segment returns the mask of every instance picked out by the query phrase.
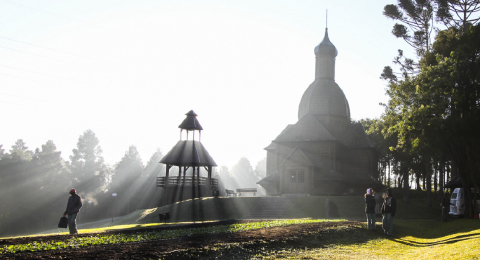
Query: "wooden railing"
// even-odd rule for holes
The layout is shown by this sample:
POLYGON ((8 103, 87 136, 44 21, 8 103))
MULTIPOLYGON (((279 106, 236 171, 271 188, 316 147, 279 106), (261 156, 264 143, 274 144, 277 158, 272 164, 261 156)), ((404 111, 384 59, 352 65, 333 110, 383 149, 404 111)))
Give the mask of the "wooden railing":
POLYGON ((213 178, 199 177, 192 178, 192 176, 180 176, 182 177, 176 176, 171 176, 169 177, 157 177, 157 187, 176 186, 211 186, 212 190, 218 190, 218 179, 213 178))

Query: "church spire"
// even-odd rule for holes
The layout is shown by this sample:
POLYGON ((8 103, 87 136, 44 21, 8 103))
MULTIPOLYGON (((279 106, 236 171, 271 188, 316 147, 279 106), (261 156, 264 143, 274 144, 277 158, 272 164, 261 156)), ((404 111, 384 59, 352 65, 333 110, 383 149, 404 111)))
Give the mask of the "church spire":
POLYGON ((328 35, 328 28, 325 28, 325 34, 323 39, 321 43, 315 47, 314 52, 316 56, 316 63, 315 78, 322 78, 335 79, 335 57, 337 56, 338 52, 336 48, 330 41, 328 35))

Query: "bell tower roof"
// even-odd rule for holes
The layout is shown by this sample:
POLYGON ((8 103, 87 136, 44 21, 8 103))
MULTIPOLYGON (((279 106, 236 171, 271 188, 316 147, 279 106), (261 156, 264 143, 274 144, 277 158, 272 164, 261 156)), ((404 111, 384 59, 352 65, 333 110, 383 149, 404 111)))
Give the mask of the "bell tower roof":
POLYGON ((316 56, 320 56, 321 55, 335 57, 338 55, 338 52, 336 48, 333 44, 329 39, 328 34, 328 28, 326 28, 324 37, 321 43, 315 47, 314 52, 316 56))
POLYGON ((193 110, 190 110, 189 112, 185 114, 187 116, 179 126, 180 129, 189 131, 194 130, 203 130, 203 129, 199 122, 197 118, 196 119, 197 115, 193 110))
POLYGON ((341 118, 347 121, 350 121, 350 111, 348 102, 342 90, 335 81, 335 58, 338 53, 336 48, 329 39, 328 34, 328 27, 325 30, 325 35, 321 43, 315 47, 316 62, 315 67, 315 80, 305 91, 299 104, 298 117, 300 119, 307 114, 311 114, 318 117, 325 118, 341 118))

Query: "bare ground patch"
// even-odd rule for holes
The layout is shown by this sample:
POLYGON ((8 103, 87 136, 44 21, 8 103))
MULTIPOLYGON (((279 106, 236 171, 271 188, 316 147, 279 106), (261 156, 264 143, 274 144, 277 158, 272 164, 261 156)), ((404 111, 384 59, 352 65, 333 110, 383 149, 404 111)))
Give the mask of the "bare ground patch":
MULTIPOLYGON (((225 234, 205 235, 165 240, 154 240, 141 242, 116 244, 57 250, 41 251, 25 253, 20 253, 0 256, 9 259, 153 259, 204 258, 208 259, 212 252, 218 252, 214 255, 223 255, 219 251, 231 252, 225 248, 244 248, 248 250, 261 250, 265 247, 279 247, 283 244, 293 245, 298 244, 317 247, 322 246, 325 232, 332 227, 343 227, 348 228, 358 226, 359 222, 346 221, 348 222, 329 222, 291 225, 225 234), (308 238, 307 242, 303 238, 308 238)), ((27 244, 36 242, 66 241, 71 237, 68 235, 51 235, 53 236, 28 237, 0 240, 0 246, 16 244, 27 244)), ((231 221, 216 223, 199 223, 177 227, 164 227, 117 231, 112 231, 107 233, 130 233, 150 231, 159 231, 167 229, 194 228, 233 223, 240 223, 248 221, 231 221)), ((81 234, 76 237, 88 237, 94 234, 81 234)), ((229 255, 224 258, 241 258, 241 256, 229 255)))

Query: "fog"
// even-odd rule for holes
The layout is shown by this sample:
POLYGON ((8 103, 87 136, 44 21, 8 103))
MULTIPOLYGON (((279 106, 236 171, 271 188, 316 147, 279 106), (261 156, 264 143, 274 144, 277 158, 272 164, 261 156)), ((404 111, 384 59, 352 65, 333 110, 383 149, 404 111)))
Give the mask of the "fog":
MULTIPOLYGON (((147 209, 160 206, 164 190, 156 185, 157 177, 165 176, 165 166, 159 162, 163 156, 161 148, 152 154, 145 165, 135 146, 131 145, 115 165, 107 165, 103 160, 101 143, 92 130, 87 130, 79 137, 77 145, 68 156, 69 160, 64 160, 52 140, 47 141, 42 147, 31 150, 24 141, 20 139, 9 149, 0 145, 0 226, 0 236, 33 234, 42 231, 55 229, 58 221, 65 211, 70 189, 75 188, 83 201, 83 206, 78 216, 78 223, 83 223, 125 215, 139 209, 147 209)), ((227 166, 214 167, 213 177, 219 180, 220 195, 225 195, 225 189, 248 188, 258 187, 260 195, 263 190, 255 183, 265 176, 265 159, 259 161, 254 169, 247 158, 242 157, 230 170, 227 166)), ((178 169, 174 166, 170 172, 170 176, 178 175, 178 169)), ((207 177, 207 172, 201 168, 200 177, 207 177)), ((193 173, 189 170, 187 176, 193 173)))
POLYGON ((94 1, 39 1, 27 0, 19 2, 0 1, 0 47, 0 109, 3 113, 0 158, 0 235, 32 233, 54 227, 65 209, 70 188, 75 188, 83 199, 84 206, 78 220, 82 222, 122 215, 139 208, 157 207, 162 195, 162 188, 156 187, 156 178, 166 173, 159 160, 178 140, 178 126, 187 111, 195 109, 205 129, 201 138, 219 167, 214 168, 214 177, 219 179, 219 190, 256 187, 263 192, 256 182, 265 176, 264 148, 289 124, 296 123, 300 98, 312 80, 315 62, 313 48, 322 40, 325 26, 324 10, 329 9, 329 36, 342 54, 337 60, 336 70, 338 81, 349 101, 353 118, 372 118, 380 115, 383 110, 377 103, 385 102, 384 83, 378 78, 384 66, 389 64, 399 48, 408 49, 404 43, 390 36, 391 24, 382 15, 384 3, 351 1, 348 8, 338 1, 236 1, 94 1))

